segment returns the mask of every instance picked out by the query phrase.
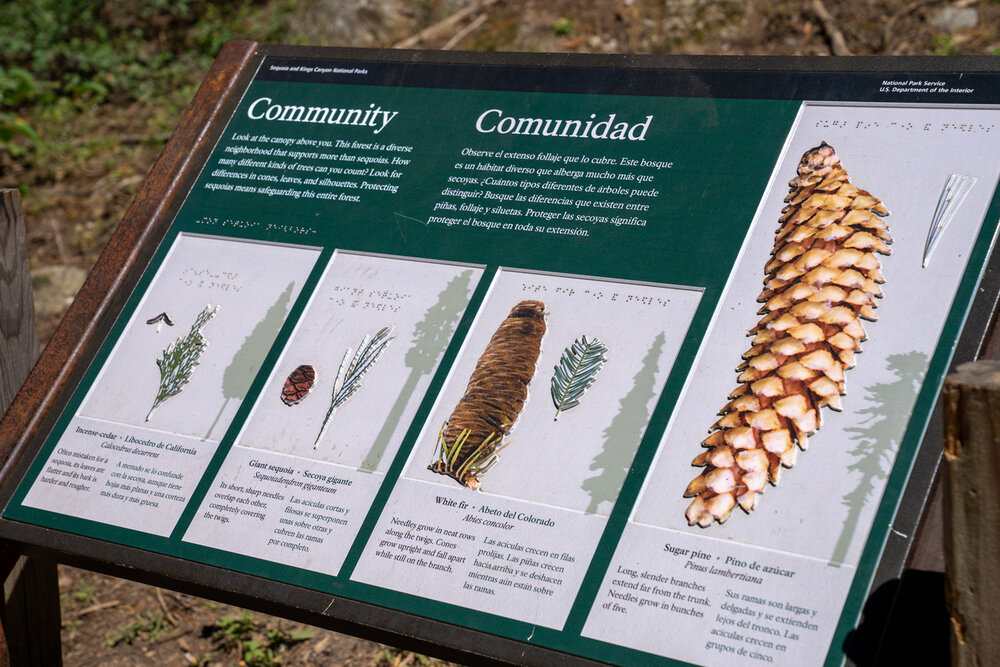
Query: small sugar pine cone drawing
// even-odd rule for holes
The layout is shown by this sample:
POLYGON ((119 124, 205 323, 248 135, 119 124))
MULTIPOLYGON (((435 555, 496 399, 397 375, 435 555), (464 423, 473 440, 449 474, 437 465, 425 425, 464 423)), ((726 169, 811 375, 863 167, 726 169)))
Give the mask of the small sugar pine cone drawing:
POLYGON ((544 302, 527 300, 517 303, 495 332, 477 363, 462 397, 440 431, 435 452, 436 458, 427 468, 433 472, 448 476, 469 489, 478 490, 482 477, 496 462, 498 453, 506 443, 502 443, 502 438, 509 434, 528 397, 528 386, 534 376, 544 334, 546 330, 544 302))
POLYGON ((706 448, 692 463, 705 468, 687 487, 684 497, 694 497, 685 514, 689 524, 707 527, 715 521, 724 522, 737 504, 748 513, 754 509, 767 482, 777 486, 782 467, 790 468, 796 463, 797 447, 806 450, 809 438, 821 427, 821 406, 839 411, 845 390, 845 371, 855 366, 855 357, 867 335, 860 320, 876 320, 876 301, 882 294, 879 286, 884 280, 876 253, 889 255, 891 239, 883 217, 889 213, 878 199, 852 185, 833 148, 825 143, 803 154, 780 218, 772 256, 766 265, 760 321, 749 333, 753 338, 752 346, 743 356, 744 362, 737 368, 739 384, 702 445, 706 448))

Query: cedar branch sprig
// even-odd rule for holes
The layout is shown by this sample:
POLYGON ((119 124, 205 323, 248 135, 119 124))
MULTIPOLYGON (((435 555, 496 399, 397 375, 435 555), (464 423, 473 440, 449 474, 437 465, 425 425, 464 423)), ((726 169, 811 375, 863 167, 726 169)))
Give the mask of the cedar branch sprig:
POLYGON ((198 316, 187 334, 170 343, 156 362, 160 372, 160 382, 158 392, 152 406, 145 419, 148 422, 160 404, 179 393, 189 381, 194 369, 198 364, 208 344, 203 334, 203 329, 219 310, 219 306, 208 304, 198 316))

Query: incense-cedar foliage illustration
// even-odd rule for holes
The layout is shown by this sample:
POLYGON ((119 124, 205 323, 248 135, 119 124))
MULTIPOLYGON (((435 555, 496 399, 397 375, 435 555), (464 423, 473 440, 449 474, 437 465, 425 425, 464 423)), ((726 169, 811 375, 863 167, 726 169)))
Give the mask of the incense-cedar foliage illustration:
POLYGON ((554 420, 558 420, 559 414, 577 406, 585 392, 590 388, 606 361, 607 347, 597 338, 589 339, 584 335, 563 351, 559 365, 555 367, 550 389, 551 396, 556 410, 554 420))
POLYGON ((314 449, 318 448, 320 442, 326 433, 332 418, 338 408, 361 388, 361 380, 364 376, 375 364, 393 337, 394 324, 381 329, 372 336, 365 336, 352 358, 352 348, 347 348, 335 379, 331 397, 331 402, 314 445, 314 449))
POLYGON ((304 364, 299 366, 290 373, 285 382, 280 396, 281 400, 285 405, 292 406, 298 404, 308 396, 314 386, 316 375, 313 366, 304 364))
POLYGON ((180 393, 185 385, 189 382, 192 374, 208 344, 203 334, 203 329, 219 310, 219 306, 209 304, 196 318, 189 332, 184 336, 170 343, 156 362, 160 373, 159 389, 145 420, 149 421, 158 407, 166 400, 180 393))
POLYGON ((439 433, 435 461, 428 466, 429 470, 444 475, 473 490, 479 490, 482 477, 495 463, 502 444, 502 438, 509 434, 527 399, 529 385, 534 375, 545 330, 545 305, 541 302, 528 300, 516 304, 495 332, 477 363, 463 395, 439 433))
POLYGON ((754 341, 737 370, 739 385, 731 395, 693 464, 706 468, 688 486, 684 496, 694 498, 686 512, 687 522, 703 527, 726 520, 737 503, 747 514, 754 509, 766 483, 778 484, 782 466, 790 468, 796 463, 797 447, 806 450, 809 437, 820 428, 822 405, 840 411, 846 370, 852 367, 866 333, 859 319, 876 320, 875 299, 882 296, 879 286, 884 280, 876 253, 889 254, 891 239, 883 217, 889 214, 878 199, 852 185, 833 148, 824 143, 804 153, 780 219, 771 258, 766 265, 760 322, 749 332, 754 341))

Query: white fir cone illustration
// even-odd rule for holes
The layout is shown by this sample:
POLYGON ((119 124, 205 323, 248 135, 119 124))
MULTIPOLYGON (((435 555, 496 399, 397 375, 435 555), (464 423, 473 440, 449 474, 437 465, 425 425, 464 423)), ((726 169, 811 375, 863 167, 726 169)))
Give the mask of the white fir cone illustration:
POLYGON ((502 441, 511 431, 528 399, 528 388, 534 376, 543 338, 546 332, 545 303, 526 299, 516 304, 494 333, 476 364, 465 391, 439 433, 433 461, 427 468, 436 473, 448 476, 461 485, 473 490, 480 490, 483 477, 498 460, 498 454, 508 443, 502 441))
POLYGON ((694 497, 685 514, 689 524, 707 527, 715 521, 724 522, 737 504, 748 513, 754 509, 767 483, 778 485, 782 466, 790 468, 796 463, 797 447, 806 450, 809 437, 820 428, 822 405, 840 411, 846 370, 855 366, 855 357, 867 335, 859 319, 876 320, 875 299, 882 296, 878 285, 884 281, 877 253, 889 255, 890 235, 882 217, 889 214, 878 199, 852 185, 833 148, 825 143, 803 154, 780 219, 772 255, 765 268, 764 290, 759 297, 761 321, 748 333, 753 337, 752 347, 743 355, 744 363, 737 368, 739 384, 702 445, 706 448, 692 463, 705 468, 687 487, 684 497, 694 497))

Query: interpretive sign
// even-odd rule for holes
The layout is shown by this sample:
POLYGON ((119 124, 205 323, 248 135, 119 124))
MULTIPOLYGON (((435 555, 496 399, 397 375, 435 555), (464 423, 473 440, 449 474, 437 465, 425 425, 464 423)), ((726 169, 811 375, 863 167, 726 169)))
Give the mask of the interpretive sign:
MULTIPOLYGON (((308 621, 385 627, 460 655, 543 662, 555 655, 623 664, 838 664, 869 592, 942 382, 960 340, 1000 221, 1000 95, 992 72, 940 72, 946 61, 851 61, 826 61, 822 71, 797 71, 780 62, 759 63, 436 55, 262 47, 255 53, 162 234, 77 382, 6 488, 1 535, 42 549, 58 533, 61 551, 78 555, 97 540, 109 554, 92 560, 170 568, 165 577, 206 586, 223 571, 236 576, 226 590, 293 607, 308 621), (178 559, 196 573, 177 576, 178 559)), ((927 481, 908 485, 920 503, 927 481)))

